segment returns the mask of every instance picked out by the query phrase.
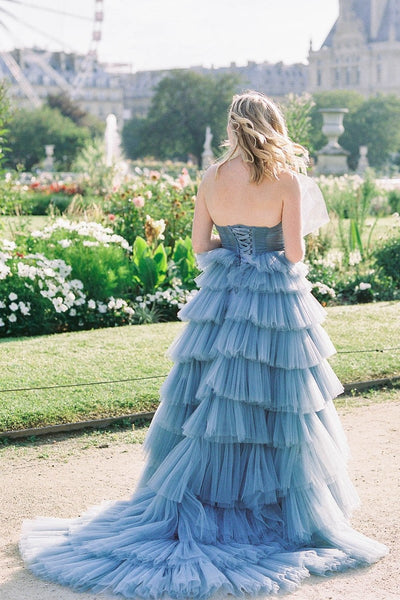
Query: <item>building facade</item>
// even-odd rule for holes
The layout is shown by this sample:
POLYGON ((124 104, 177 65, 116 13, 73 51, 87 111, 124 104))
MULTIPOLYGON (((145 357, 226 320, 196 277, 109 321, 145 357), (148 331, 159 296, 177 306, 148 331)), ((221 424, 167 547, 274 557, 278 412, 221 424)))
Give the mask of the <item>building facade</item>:
POLYGON ((83 56, 72 53, 47 51, 36 48, 16 49, 9 53, 0 53, 0 79, 4 79, 8 82, 10 98, 17 105, 23 107, 32 107, 37 106, 44 102, 49 94, 56 94, 63 90, 79 102, 83 109, 104 121, 109 112, 116 114, 118 120, 122 123, 124 115, 124 92, 119 75, 106 71, 93 55, 83 56))
POLYGON ((310 92, 326 91, 339 89, 355 90, 366 96, 375 95, 379 93, 394 93, 400 96, 400 0, 339 0, 339 16, 320 49, 316 51, 310 50, 309 57, 308 88, 310 92))
MULTIPOLYGON (((290 65, 280 63, 274 64, 266 62, 258 63, 249 61, 246 66, 239 66, 232 62, 228 67, 214 68, 207 68, 200 66, 190 67, 190 70, 204 75, 217 76, 230 73, 238 76, 239 84, 237 92, 246 89, 256 89, 267 94, 275 99, 279 99, 290 93, 300 94, 307 89, 307 65, 299 63, 290 65)), ((155 88, 160 81, 172 72, 168 70, 143 71, 121 76, 121 84, 124 89, 124 99, 127 119, 135 116, 144 117, 148 110, 155 88)))
MULTIPOLYGON (((259 63, 249 62, 244 66, 239 66, 234 63, 222 68, 189 67, 192 71, 213 76, 228 73, 238 74, 240 82, 237 92, 247 89, 256 89, 278 100, 290 93, 314 92, 341 89, 355 90, 367 96, 379 93, 394 93, 400 95, 400 0, 339 0, 339 16, 319 50, 309 50, 309 64, 259 63)), ((95 55, 82 56, 64 52, 52 52, 39 49, 17 49, 7 55, 0 52, 0 78, 8 79, 12 98, 21 106, 32 105, 32 97, 36 96, 38 102, 43 102, 49 93, 54 94, 62 89, 77 99, 85 110, 104 120, 109 113, 115 113, 120 127, 127 118, 144 117, 147 113, 157 84, 172 71, 166 70, 141 71, 133 73, 126 69, 126 65, 104 65, 98 62, 95 55)))
MULTIPOLYGON (((10 95, 17 105, 26 107, 38 105, 45 100, 48 94, 55 94, 61 90, 65 91, 78 101, 84 110, 104 120, 109 113, 116 114, 119 124, 133 116, 142 117, 147 114, 155 88, 162 79, 170 74, 170 70, 139 71, 134 73, 124 72, 124 65, 103 65, 94 58, 63 52, 51 52, 38 49, 16 49, 7 55, 0 53, 0 77, 9 81, 10 95)), ((228 67, 214 68, 206 68, 199 65, 188 69, 206 75, 216 76, 228 73, 236 74, 240 82, 237 91, 249 88, 256 89, 278 99, 289 93, 303 93, 307 87, 307 65, 299 63, 293 65, 249 62, 244 67, 231 63, 228 67)))

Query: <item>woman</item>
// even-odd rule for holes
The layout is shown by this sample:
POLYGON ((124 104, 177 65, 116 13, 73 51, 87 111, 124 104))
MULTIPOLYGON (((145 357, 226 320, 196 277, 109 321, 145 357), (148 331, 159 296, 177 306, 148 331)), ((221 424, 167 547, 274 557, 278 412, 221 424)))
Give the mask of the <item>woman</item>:
POLYGON ((347 519, 358 498, 346 472, 347 443, 331 399, 344 390, 326 360, 335 350, 320 324, 326 313, 311 294, 305 275, 303 234, 327 220, 323 201, 309 181, 296 174, 304 163, 305 150, 289 140, 284 121, 277 107, 263 95, 251 92, 233 98, 228 120, 229 154, 207 171, 199 190, 193 224, 193 246, 203 271, 196 280, 201 289, 180 311, 180 317, 190 322, 169 350, 175 363, 161 390, 162 401, 144 443, 149 458, 134 497, 72 520, 40 519, 26 524, 20 547, 27 563, 36 575, 83 590, 116 592, 127 598, 206 598, 214 594, 266 594, 293 590, 308 574, 325 574, 375 562, 387 552, 386 547, 351 529, 347 519), (211 236, 214 224, 220 237, 211 236))

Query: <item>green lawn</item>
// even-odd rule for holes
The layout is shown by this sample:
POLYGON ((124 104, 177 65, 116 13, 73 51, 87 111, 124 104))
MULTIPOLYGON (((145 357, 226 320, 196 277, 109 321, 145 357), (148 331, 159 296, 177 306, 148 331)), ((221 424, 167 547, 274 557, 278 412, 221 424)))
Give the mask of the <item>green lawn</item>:
MULTIPOLYGON (((180 322, 174 322, 69 333, 31 338, 7 339, 0 342, 2 365, 0 377, 0 389, 122 379, 167 374, 172 364, 165 354, 166 349, 185 324, 180 322)), ((162 377, 158 379, 93 386, 24 392, 1 393, 0 426, 1 431, 145 411, 156 408, 158 401, 158 391, 162 381, 162 377)), ((330 360, 341 380, 345 383, 396 375, 400 375, 400 351, 340 354, 344 350, 360 350, 400 346, 400 302, 385 302, 373 304, 329 307, 326 327, 339 353, 330 360)))
MULTIPOLYGON (((24 216, 20 217, 14 216, 0 216, 0 237, 12 237, 13 233, 19 230, 30 231, 42 228, 51 221, 51 217, 47 216, 24 216)), ((363 233, 363 241, 366 245, 372 226, 374 226, 371 238, 371 243, 376 241, 385 236, 395 228, 398 228, 398 219, 392 216, 379 217, 375 226, 376 217, 367 217, 366 226, 363 233)), ((337 223, 333 220, 322 229, 328 231, 332 234, 334 241, 334 246, 340 249, 340 244, 338 234, 337 223)))
MULTIPOLYGON (((395 230, 399 230, 399 223, 398 218, 391 216, 381 217, 377 218, 371 216, 366 219, 366 225, 362 234, 362 241, 364 246, 367 250, 369 243, 369 247, 372 251, 378 241, 390 235, 395 230)), ((332 220, 321 229, 321 232, 329 232, 329 235, 332 236, 332 244, 334 248, 341 249, 338 225, 336 220, 333 217, 332 220)), ((349 222, 345 218, 343 221, 343 227, 345 232, 349 232, 349 222)))
POLYGON ((22 231, 30 232, 36 230, 44 228, 50 222, 50 217, 46 216, 32 216, 28 215, 26 216, 0 216, 0 237, 4 237, 8 239, 13 237, 14 233, 22 231))

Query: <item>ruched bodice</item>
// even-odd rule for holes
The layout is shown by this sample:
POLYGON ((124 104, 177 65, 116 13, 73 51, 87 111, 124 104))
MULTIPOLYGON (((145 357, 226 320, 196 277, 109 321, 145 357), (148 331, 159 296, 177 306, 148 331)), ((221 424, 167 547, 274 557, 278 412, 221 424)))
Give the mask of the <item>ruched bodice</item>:
POLYGON ((264 252, 284 250, 284 246, 282 224, 281 222, 272 227, 239 224, 233 225, 215 225, 221 238, 222 247, 226 248, 235 252, 240 255, 256 254, 260 254, 264 252))

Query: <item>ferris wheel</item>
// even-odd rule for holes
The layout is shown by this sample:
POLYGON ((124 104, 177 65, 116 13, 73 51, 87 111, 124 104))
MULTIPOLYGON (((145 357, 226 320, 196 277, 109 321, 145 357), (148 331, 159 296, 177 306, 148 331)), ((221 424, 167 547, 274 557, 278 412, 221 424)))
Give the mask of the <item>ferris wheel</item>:
POLYGON ((45 22, 47 17, 57 18, 59 22, 66 21, 77 24, 84 25, 83 31, 87 39, 87 48, 85 52, 79 52, 83 57, 74 73, 73 78, 66 78, 63 73, 53 67, 42 53, 24 48, 24 59, 33 64, 36 63, 55 83, 61 90, 67 93, 73 98, 78 98, 80 91, 88 73, 97 57, 98 47, 102 38, 102 26, 104 18, 104 0, 92 0, 92 7, 85 13, 76 13, 57 8, 54 2, 50 5, 42 0, 0 0, 0 57, 20 89, 29 99, 34 106, 40 106, 41 100, 18 62, 13 55, 4 45, 12 43, 16 47, 25 45, 21 32, 28 31, 34 33, 37 47, 51 44, 53 49, 78 54, 68 38, 68 34, 62 39, 60 35, 54 36, 46 27, 34 25, 37 19, 31 18, 40 15, 41 21, 45 22))

